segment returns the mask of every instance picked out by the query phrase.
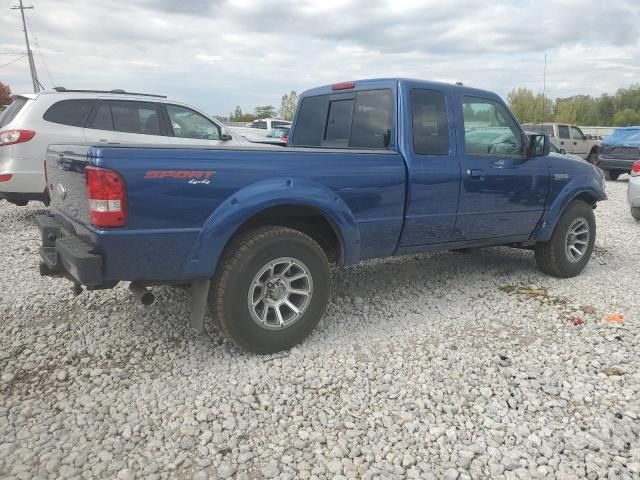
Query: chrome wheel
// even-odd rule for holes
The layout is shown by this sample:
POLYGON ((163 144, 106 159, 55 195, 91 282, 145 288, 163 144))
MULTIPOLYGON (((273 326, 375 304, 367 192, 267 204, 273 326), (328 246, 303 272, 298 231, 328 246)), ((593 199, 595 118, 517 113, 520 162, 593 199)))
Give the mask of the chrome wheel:
POLYGON ((574 220, 570 225, 567 232, 565 247, 567 258, 570 262, 575 263, 579 262, 582 258, 586 251, 588 246, 590 236, 589 225, 585 218, 579 217, 574 220))
POLYGON ((271 261, 262 267, 254 277, 248 292, 248 307, 254 321, 263 328, 277 330, 289 327, 298 321, 303 315, 310 304, 313 293, 313 283, 311 274, 307 266, 299 260, 289 257, 283 257, 271 261))

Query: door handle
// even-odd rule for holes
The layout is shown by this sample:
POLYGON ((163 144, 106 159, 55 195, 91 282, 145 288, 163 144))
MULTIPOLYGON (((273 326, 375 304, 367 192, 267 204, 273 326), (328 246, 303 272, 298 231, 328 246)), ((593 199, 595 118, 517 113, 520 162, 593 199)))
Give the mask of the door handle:
POLYGON ((474 181, 482 181, 484 178, 484 171, 481 169, 468 169, 466 172, 471 178, 474 181))
POLYGON ((563 145, 564 145, 564 141, 561 141, 560 144, 563 145))
POLYGON ((574 140, 573 145, 577 145, 577 141, 576 143, 574 140))

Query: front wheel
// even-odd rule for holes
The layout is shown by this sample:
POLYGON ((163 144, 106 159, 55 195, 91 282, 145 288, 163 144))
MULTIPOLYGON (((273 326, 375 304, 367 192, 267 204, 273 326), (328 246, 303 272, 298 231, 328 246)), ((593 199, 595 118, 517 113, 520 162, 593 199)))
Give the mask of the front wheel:
POLYGON ((589 163, 595 165, 597 164, 598 156, 597 152, 591 151, 593 152, 590 152, 586 160, 589 163))
POLYGON ((239 236, 233 240, 223 255, 209 294, 209 306, 210 310, 225 332, 235 343, 248 350, 257 353, 272 353, 290 348, 303 340, 315 327, 323 315, 328 301, 330 276, 327 257, 321 247, 307 235, 289 228, 272 226, 255 229, 239 236))
POLYGON ((595 217, 591 205, 581 201, 574 201, 565 210, 561 216, 549 241, 538 244, 535 248, 535 256, 537 264, 541 271, 550 275, 563 278, 576 276, 585 268, 591 256, 594 247, 596 232, 595 217))

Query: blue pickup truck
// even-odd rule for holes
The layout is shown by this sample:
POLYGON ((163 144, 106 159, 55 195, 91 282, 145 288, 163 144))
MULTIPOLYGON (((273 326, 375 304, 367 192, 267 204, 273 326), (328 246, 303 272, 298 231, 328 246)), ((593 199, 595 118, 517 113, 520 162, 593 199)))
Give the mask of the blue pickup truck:
POLYGON ((147 286, 191 284, 193 327, 202 331, 207 308, 231 339, 248 350, 264 353, 290 348, 308 335, 322 317, 330 295, 329 264, 347 265, 367 259, 429 251, 503 245, 533 249, 540 270, 560 278, 580 274, 591 256, 597 230, 593 211, 597 202, 606 199, 602 172, 589 163, 550 153, 549 139, 543 135, 526 135, 497 94, 464 86, 405 79, 379 79, 338 83, 313 89, 302 94, 287 148, 247 147, 188 147, 105 145, 51 145, 46 158, 47 185, 51 198, 50 214, 36 218, 42 237, 40 273, 70 278, 78 291, 110 288, 124 280, 145 304, 154 300, 147 286))

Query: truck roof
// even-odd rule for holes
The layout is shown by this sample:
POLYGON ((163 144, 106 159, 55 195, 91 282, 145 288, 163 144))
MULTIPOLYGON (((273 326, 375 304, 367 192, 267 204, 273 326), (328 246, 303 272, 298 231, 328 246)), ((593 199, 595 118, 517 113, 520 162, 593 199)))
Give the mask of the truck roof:
POLYGON ((364 89, 381 88, 387 88, 399 86, 403 84, 409 84, 427 89, 450 90, 461 90, 467 93, 490 97, 498 97, 494 92, 466 86, 458 83, 454 84, 449 83, 416 79, 400 77, 364 79, 325 85, 308 90, 302 93, 302 96, 310 96, 337 93, 364 89), (355 85, 350 88, 345 88, 342 90, 337 90, 333 87, 342 84, 346 85, 352 83, 355 85))

